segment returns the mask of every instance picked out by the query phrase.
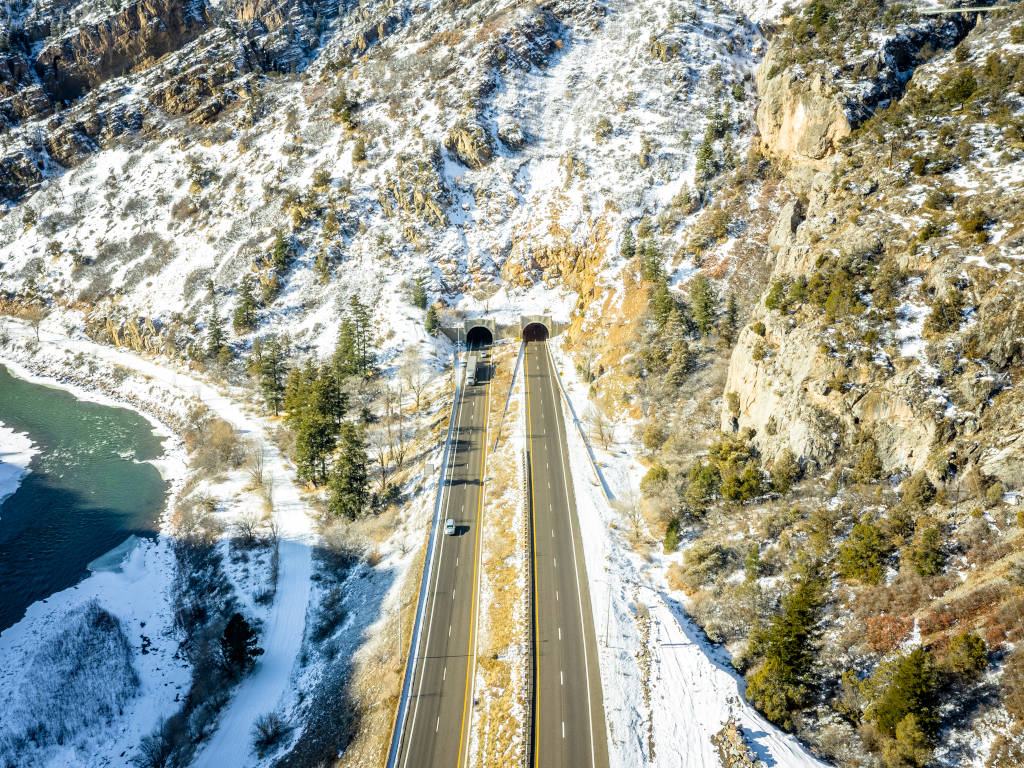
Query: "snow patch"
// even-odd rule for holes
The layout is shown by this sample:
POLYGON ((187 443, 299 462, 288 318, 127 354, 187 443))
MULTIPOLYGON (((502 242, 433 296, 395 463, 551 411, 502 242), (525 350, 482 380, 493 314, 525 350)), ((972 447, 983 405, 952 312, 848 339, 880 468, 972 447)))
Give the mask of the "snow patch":
POLYGON ((29 464, 38 451, 29 437, 26 433, 17 432, 0 422, 0 504, 17 490, 28 471, 29 464))

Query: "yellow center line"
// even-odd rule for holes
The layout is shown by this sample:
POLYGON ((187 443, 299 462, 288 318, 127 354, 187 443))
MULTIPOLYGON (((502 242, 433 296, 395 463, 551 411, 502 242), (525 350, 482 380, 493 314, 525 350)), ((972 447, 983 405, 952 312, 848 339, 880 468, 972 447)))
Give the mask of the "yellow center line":
POLYGON ((537 679, 539 668, 539 661, 536 577, 537 573, 536 554, 536 530, 535 513, 534 474, 532 462, 533 450, 532 416, 530 395, 528 357, 528 343, 524 342, 524 373, 527 407, 527 433, 530 497, 531 507, 530 511, 531 535, 532 540, 531 549, 532 583, 533 631, 533 693, 534 719, 533 723, 534 741, 534 767, 539 766, 539 698, 537 690, 537 679))
POLYGON ((471 607, 471 618, 467 664, 466 686, 464 698, 457 767, 462 768, 463 763, 462 758, 464 746, 466 739, 466 716, 469 704, 471 684, 473 677, 473 663, 475 659, 475 616, 477 597, 477 568, 479 559, 480 527, 484 494, 484 478, 486 458, 487 431, 489 416, 488 408, 489 404, 489 391, 491 378, 489 374, 485 386, 484 421, 484 430, 481 454, 480 483, 478 494, 478 505, 474 536, 474 550, 473 581, 471 607))

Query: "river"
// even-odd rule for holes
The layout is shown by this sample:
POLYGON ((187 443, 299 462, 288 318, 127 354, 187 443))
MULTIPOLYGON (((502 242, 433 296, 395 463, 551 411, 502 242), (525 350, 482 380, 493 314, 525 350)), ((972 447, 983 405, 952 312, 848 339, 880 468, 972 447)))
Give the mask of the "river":
POLYGON ((0 423, 17 433, 26 433, 36 451, 17 490, 3 501, 0 511, 0 632, 18 621, 30 604, 75 584, 88 575, 87 563, 123 543, 130 535, 155 536, 168 488, 155 466, 147 461, 161 457, 163 439, 155 434, 151 423, 134 411, 80 400, 66 391, 18 379, 0 365, 0 423))

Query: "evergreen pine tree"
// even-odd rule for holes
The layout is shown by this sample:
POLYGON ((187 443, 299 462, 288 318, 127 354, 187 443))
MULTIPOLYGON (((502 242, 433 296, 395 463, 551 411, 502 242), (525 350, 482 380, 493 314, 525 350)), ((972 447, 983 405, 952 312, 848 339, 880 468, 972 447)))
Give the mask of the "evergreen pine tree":
POLYGON ((355 358, 358 373, 364 375, 370 372, 375 362, 376 354, 374 349, 372 320, 369 309, 359 300, 358 296, 353 295, 350 301, 350 315, 353 321, 353 326, 355 346, 355 358))
POLYGON ((897 662, 890 682, 872 709, 871 715, 879 729, 887 735, 896 736, 898 727, 905 717, 912 714, 916 716, 921 730, 929 737, 933 736, 938 723, 938 699, 939 681, 932 654, 919 646, 897 662))
POLYGON ((258 645, 256 633, 240 613, 234 613, 230 618, 221 637, 221 646, 222 660, 226 668, 231 672, 235 674, 242 672, 249 668, 258 656, 263 654, 263 650, 258 645))
POLYGON ((672 319, 677 309, 677 304, 666 282, 661 282, 655 290, 651 298, 651 309, 656 329, 660 332, 664 331, 672 319))
POLYGON ((719 324, 719 334, 726 344, 730 346, 735 342, 738 329, 738 312, 737 303, 734 295, 730 293, 727 304, 726 311, 719 324))
POLYGON ((233 316, 233 326, 236 333, 240 334, 254 330, 257 323, 257 303, 253 291, 253 282, 250 275, 245 275, 238 289, 239 300, 233 316))
POLYGON ((691 303, 694 319, 702 335, 708 336, 714 328, 717 311, 717 300, 714 289, 706 276, 700 274, 695 277, 691 286, 691 303))
POLYGON ((432 304, 427 310, 425 322, 425 328, 428 334, 432 337, 436 336, 440 329, 440 321, 436 307, 432 304))
POLYGON ((850 535, 840 547, 837 558, 838 571, 843 578, 871 584, 880 584, 884 573, 884 561, 891 549, 887 538, 879 527, 872 522, 866 515, 861 521, 854 525, 850 535))
POLYGON ((652 242, 648 242, 643 250, 642 259, 642 275, 644 280, 650 283, 659 284, 663 283, 667 280, 662 263, 663 258, 660 249, 652 242))
POLYGON ((222 319, 219 315, 216 297, 215 294, 212 299, 207 325, 207 337, 206 354, 209 359, 216 359, 224 345, 224 336, 222 319))
POLYGON ((367 157, 367 148, 365 140, 361 136, 356 139, 353 147, 352 158, 353 163, 360 164, 366 161, 367 157))
POLYGON ((293 254, 292 245, 282 232, 277 231, 274 242, 271 249, 270 258, 271 264, 274 270, 277 274, 282 275, 287 271, 290 265, 293 254))
POLYGON ((300 410, 293 422, 296 426, 295 433, 296 442, 295 451, 295 459, 298 476, 302 479, 311 481, 316 485, 326 480, 328 475, 327 460, 335 446, 337 430, 332 418, 311 407, 307 407, 300 410))
POLYGON ((809 695, 809 679, 814 658, 812 643, 816 634, 817 615, 821 602, 822 585, 814 579, 804 579, 783 601, 782 612, 773 618, 767 628, 755 633, 755 648, 761 651, 764 661, 761 666, 747 676, 748 685, 746 695, 769 719, 788 728, 792 726, 791 713, 806 705, 809 695))
POLYGON ((335 374, 340 380, 359 374, 359 361, 357 347, 357 333, 354 322, 350 316, 346 314, 342 319, 340 324, 338 338, 332 362, 335 374))
POLYGON ((412 301, 413 305, 422 310, 427 309, 428 300, 425 285, 422 277, 416 277, 413 284, 412 291, 412 301))
POLYGON ((258 345, 254 342, 250 365, 251 372, 256 376, 268 410, 278 415, 283 402, 285 387, 285 381, 287 374, 285 349, 281 341, 274 335, 265 340, 261 340, 258 345))
POLYGON ((715 176, 717 169, 714 157, 714 131, 710 125, 696 154, 696 158, 695 175, 698 182, 706 182, 715 176))
POLYGON ((632 259, 636 253, 636 242, 631 227, 627 226, 624 231, 620 247, 620 255, 624 258, 628 260, 632 259))
POLYGON ((354 519, 362 513, 368 503, 368 461, 363 437, 359 429, 350 422, 344 422, 341 428, 339 454, 330 475, 328 483, 328 509, 334 515, 354 519))

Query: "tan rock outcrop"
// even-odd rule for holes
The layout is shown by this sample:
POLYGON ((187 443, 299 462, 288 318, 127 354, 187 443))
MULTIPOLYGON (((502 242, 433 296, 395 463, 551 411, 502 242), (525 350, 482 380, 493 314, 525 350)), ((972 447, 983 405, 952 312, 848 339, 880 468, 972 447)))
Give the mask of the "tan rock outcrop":
POLYGON ((842 97, 819 75, 804 77, 796 70, 790 68, 778 73, 777 55, 770 53, 756 70, 756 81, 761 101, 756 110, 756 120, 764 145, 772 155, 792 168, 810 168, 818 171, 827 168, 827 158, 834 154, 840 140, 852 132, 851 120, 842 97))
POLYGON ((462 118, 453 125, 449 131, 444 143, 446 148, 454 154, 465 165, 475 170, 479 170, 489 164, 493 156, 493 151, 490 139, 485 129, 475 120, 462 118))

